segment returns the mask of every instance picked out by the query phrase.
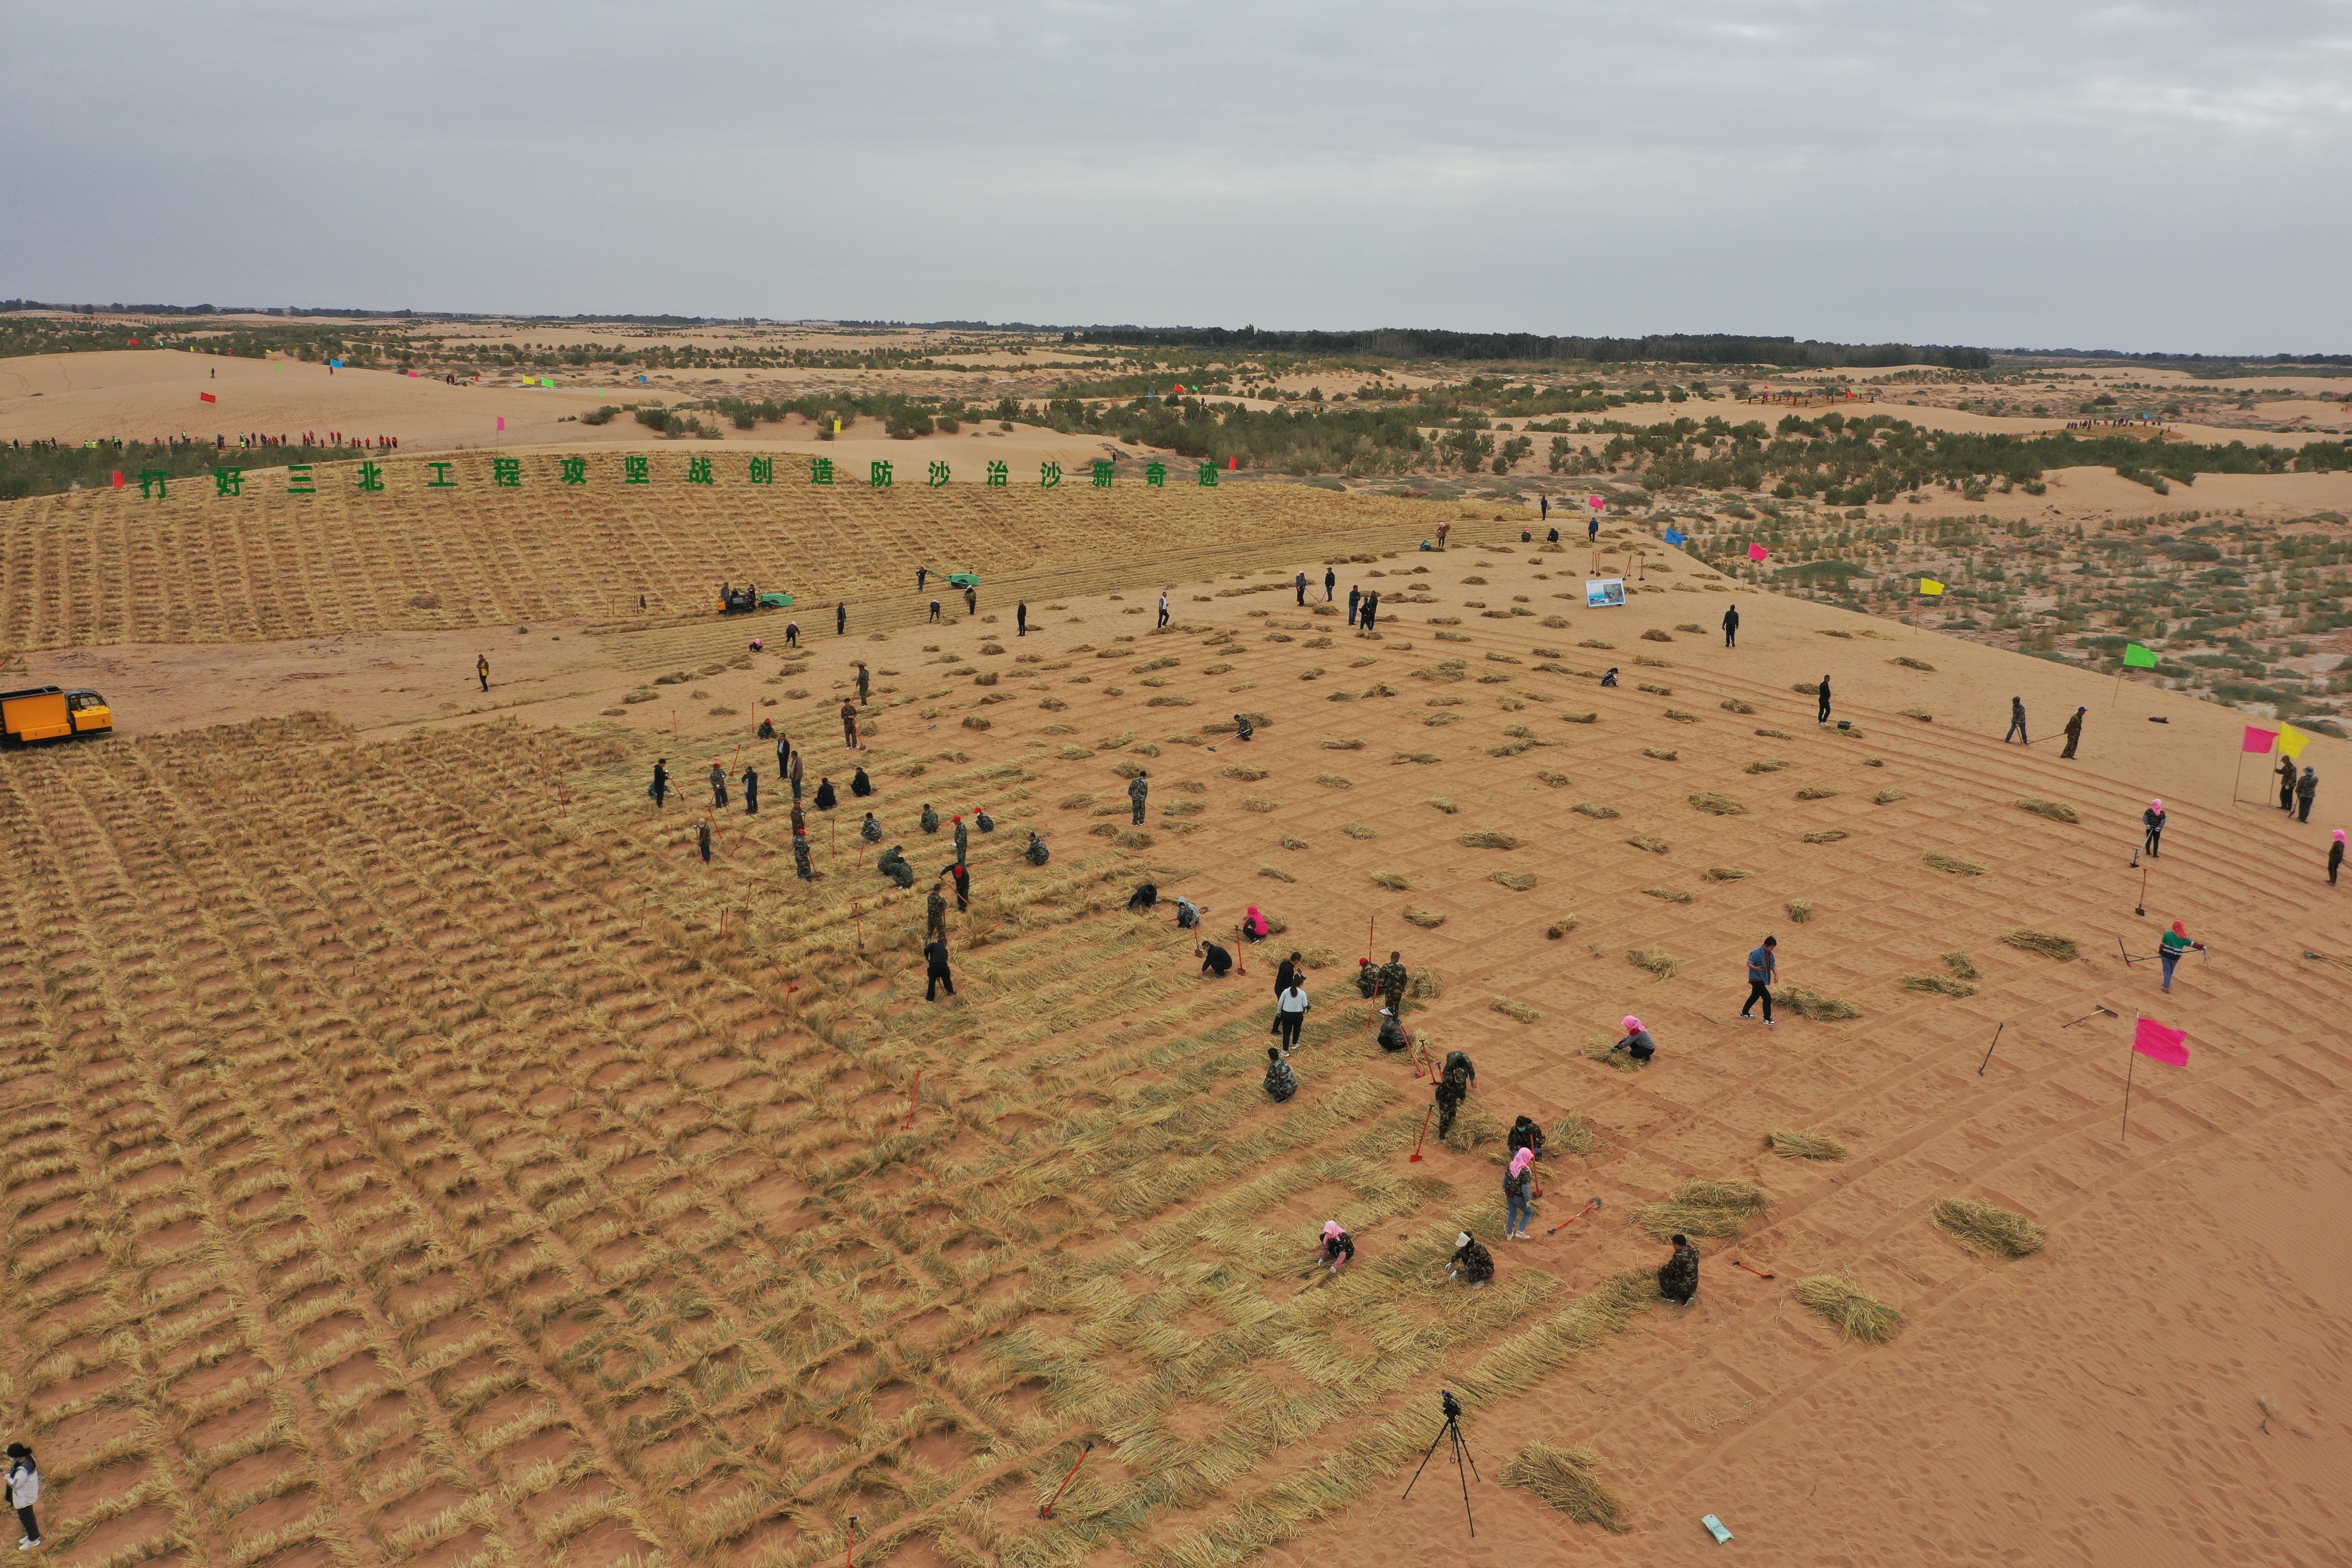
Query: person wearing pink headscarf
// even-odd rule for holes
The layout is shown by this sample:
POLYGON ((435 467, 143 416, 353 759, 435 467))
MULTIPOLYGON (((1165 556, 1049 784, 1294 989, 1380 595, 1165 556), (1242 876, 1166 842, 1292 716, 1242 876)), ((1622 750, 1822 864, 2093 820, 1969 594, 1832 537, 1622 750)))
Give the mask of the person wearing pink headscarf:
POLYGON ((1245 941, 1255 942, 1262 940, 1270 933, 1270 925, 1257 905, 1249 905, 1242 927, 1241 933, 1245 941))
POLYGON ((1339 1274, 1355 1256, 1355 1245, 1351 1237, 1335 1218, 1325 1223, 1318 1260, 1333 1274, 1339 1274))
POLYGON ((1656 1048, 1655 1042, 1638 1016, 1627 1016, 1622 1020, 1626 1036, 1611 1047, 1612 1054, 1618 1050, 1627 1051, 1638 1064, 1646 1064, 1654 1058, 1656 1048))
POLYGON ((2152 799, 2143 815, 2143 822, 2146 829, 2145 852, 2151 858, 2160 858, 2160 841, 2167 821, 2167 813, 2163 802, 2158 798, 2152 799))
POLYGON ((2342 828, 2333 830, 2332 842, 2327 859, 2327 879, 2330 886, 2336 885, 2338 872, 2346 855, 2347 840, 2347 831, 2342 828))
POLYGON ((1512 1157, 1502 1183, 1507 1205, 1506 1241, 1528 1239, 1533 1209, 1533 1180, 1531 1170, 1536 1157, 1532 1149, 1521 1148, 1512 1157))

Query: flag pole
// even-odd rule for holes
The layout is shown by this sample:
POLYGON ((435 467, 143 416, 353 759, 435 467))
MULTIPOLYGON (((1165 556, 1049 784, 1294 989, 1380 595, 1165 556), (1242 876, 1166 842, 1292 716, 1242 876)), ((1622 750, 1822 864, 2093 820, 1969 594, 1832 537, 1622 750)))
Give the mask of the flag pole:
POLYGON ((2127 1144, 2129 1105, 2129 1099, 2137 1052, 2137 1047, 2138 1025, 2142 1020, 2141 1016, 2136 1016, 2135 1022, 2134 1044, 2127 1056, 2127 1075, 2124 1101, 2121 1137, 2121 1141, 2127 1144))
POLYGON ((2241 798, 2242 791, 2243 761, 2246 753, 2242 742, 2240 760, 2233 781, 2233 804, 2244 804, 2241 798))

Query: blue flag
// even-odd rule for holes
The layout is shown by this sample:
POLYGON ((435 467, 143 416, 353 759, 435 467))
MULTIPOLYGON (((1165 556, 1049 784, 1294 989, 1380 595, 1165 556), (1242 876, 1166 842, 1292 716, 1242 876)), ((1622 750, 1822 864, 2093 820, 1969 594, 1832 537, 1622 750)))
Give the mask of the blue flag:
POLYGON ((1687 536, 1682 532, 1670 527, 1664 532, 1664 542, 1671 546, 1679 546, 1685 543, 1687 536))

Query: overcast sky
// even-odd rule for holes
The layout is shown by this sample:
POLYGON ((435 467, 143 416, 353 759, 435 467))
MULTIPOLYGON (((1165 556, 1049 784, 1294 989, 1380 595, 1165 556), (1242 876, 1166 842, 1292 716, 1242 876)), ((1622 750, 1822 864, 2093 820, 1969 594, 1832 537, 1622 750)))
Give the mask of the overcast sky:
POLYGON ((1327 0, 1139 5, 1047 0, 605 4, 599 0, 90 4, 11 8, 0 50, 10 131, 0 163, 0 296, 105 301, 1346 328, 1387 325, 1594 333, 1716 330, 1822 338, 2218 352, 2352 351, 2352 0, 2099 4, 1874 0, 1569 0, 1468 5, 1327 0))

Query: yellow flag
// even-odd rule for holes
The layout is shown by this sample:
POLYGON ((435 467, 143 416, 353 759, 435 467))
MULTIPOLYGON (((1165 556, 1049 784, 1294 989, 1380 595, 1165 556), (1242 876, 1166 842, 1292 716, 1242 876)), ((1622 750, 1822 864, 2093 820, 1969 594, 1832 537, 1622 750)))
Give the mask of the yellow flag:
POLYGON ((2281 754, 2291 759, 2298 756, 2307 744, 2311 736, 2282 722, 2277 748, 2281 754))
POLYGON ((1925 595, 1941 595, 1945 591, 1945 584, 1924 576, 1920 581, 1918 592, 1925 595))

